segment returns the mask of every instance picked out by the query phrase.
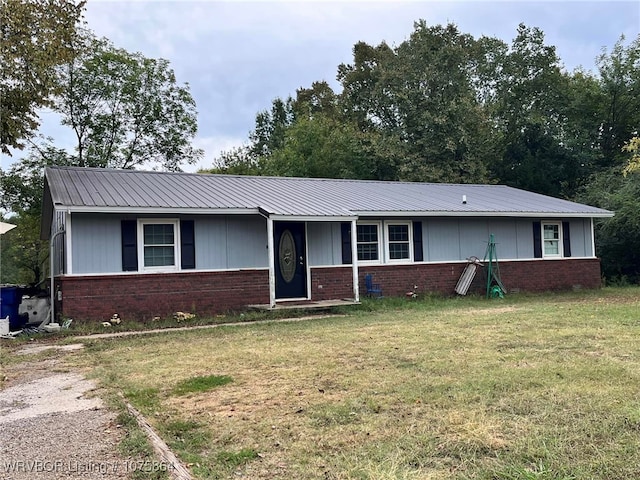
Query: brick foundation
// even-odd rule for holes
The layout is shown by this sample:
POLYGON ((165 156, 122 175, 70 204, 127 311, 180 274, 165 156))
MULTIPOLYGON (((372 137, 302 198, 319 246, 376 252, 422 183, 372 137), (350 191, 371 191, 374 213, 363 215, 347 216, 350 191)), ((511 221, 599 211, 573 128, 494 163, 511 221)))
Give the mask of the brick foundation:
POLYGON ((243 270, 241 271, 162 274, 61 277, 57 279, 62 291, 62 301, 58 309, 65 316, 80 320, 109 319, 115 312, 124 318, 135 318, 141 320, 147 320, 157 316, 165 317, 177 311, 191 312, 201 315, 211 315, 239 309, 249 304, 262 304, 269 303, 268 270, 243 270))
MULTIPOLYGON (((268 275, 267 270, 240 270, 242 271, 161 274, 61 277, 56 280, 64 298, 57 308, 63 315, 79 320, 106 319, 116 312, 125 318, 150 319, 155 316, 167 316, 177 311, 193 312, 203 316, 241 309, 250 304, 269 304, 268 275)), ((525 291, 534 292, 599 288, 601 284, 599 259, 566 259, 562 260, 540 260, 509 262, 500 262, 500 274, 507 291, 525 291)), ((452 294, 466 263, 443 263, 438 264, 390 265, 369 265, 360 267, 360 295, 365 296, 364 274, 373 273, 375 283, 381 283, 385 296, 403 296, 417 286, 417 293, 434 292, 452 294)), ((353 298, 352 275, 351 266, 311 268, 311 300, 324 300, 353 298)), ((480 268, 469 292, 484 293, 485 287, 484 269, 480 268)))
MULTIPOLYGON (((599 259, 566 259, 562 260, 543 260, 499 262, 501 279, 507 291, 515 292, 519 291, 536 292, 570 290, 579 288, 592 289, 601 287, 600 264, 599 259)), ((371 273, 374 277, 374 282, 382 285, 385 296, 401 296, 417 287, 417 293, 438 292, 445 294, 453 294, 459 278, 467 263, 452 263, 450 264, 426 264, 393 266, 363 266, 360 270, 361 296, 365 293, 364 274, 371 273)), ((484 293, 486 289, 486 274, 483 267, 480 267, 470 289, 471 293, 484 293)))

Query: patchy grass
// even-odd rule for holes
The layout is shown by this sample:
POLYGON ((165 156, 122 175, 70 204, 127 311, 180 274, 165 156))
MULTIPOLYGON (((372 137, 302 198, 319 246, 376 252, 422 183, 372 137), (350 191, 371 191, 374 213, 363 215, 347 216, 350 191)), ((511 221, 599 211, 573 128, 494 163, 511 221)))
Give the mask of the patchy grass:
POLYGON ((201 317, 196 315, 192 318, 179 320, 171 316, 165 317, 154 317, 153 319, 141 320, 134 319, 123 316, 119 324, 112 324, 106 327, 102 325, 103 321, 108 323, 109 317, 99 321, 80 320, 74 321, 69 329, 55 333, 56 337, 65 336, 71 336, 134 331, 141 331, 172 328, 228 324, 275 320, 297 316, 309 315, 309 311, 302 307, 298 310, 255 311, 237 312, 231 312, 211 317, 201 317))
POLYGON ((173 394, 178 395, 184 395, 190 393, 199 393, 206 392, 220 386, 225 385, 234 381, 231 377, 224 375, 209 375, 205 376, 199 376, 185 379, 179 382, 173 390, 173 394))
POLYGON ((348 317, 310 320, 303 322, 261 324, 92 342, 74 358, 91 368, 106 388, 119 389, 141 410, 197 478, 324 479, 634 479, 640 475, 640 288, 627 288, 553 295, 519 295, 491 301, 474 298, 367 301, 348 317), (234 378, 231 383, 178 394, 182 382, 219 375, 234 378))

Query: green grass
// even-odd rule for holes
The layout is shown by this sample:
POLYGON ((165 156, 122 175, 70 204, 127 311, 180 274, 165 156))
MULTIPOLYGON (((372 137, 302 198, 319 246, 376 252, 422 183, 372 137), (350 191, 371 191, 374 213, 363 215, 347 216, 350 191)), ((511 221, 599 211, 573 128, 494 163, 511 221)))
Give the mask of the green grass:
POLYGON ((75 357, 82 365, 92 368, 105 387, 120 390, 143 413, 198 478, 309 479, 556 479, 634 479, 640 476, 640 294, 639 288, 608 289, 553 295, 513 295, 501 300, 458 298, 385 299, 363 303, 347 317, 169 333, 97 342, 75 357), (233 382, 214 386, 217 376, 233 378, 233 382))
POLYGON ((173 390, 174 395, 184 395, 190 393, 206 392, 220 386, 225 385, 233 381, 231 377, 224 375, 209 375, 205 376, 199 376, 185 379, 180 381, 173 390))

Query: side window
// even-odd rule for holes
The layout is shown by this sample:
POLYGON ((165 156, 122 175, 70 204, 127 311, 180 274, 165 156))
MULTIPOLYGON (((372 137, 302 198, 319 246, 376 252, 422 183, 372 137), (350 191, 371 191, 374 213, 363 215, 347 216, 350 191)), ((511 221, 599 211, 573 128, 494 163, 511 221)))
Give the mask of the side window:
POLYGON ((357 247, 358 261, 362 261, 379 262, 381 258, 380 255, 380 238, 379 223, 369 223, 365 224, 357 224, 357 247))
POLYGON ((541 222, 542 234, 542 250, 543 258, 562 257, 563 253, 562 252, 562 224, 559 222, 541 222))
POLYGON ((179 270, 179 265, 177 260, 179 257, 179 243, 178 238, 179 222, 175 220, 157 219, 159 220, 139 220, 138 226, 139 250, 138 258, 140 263, 140 270, 157 271, 164 271, 179 270))
POLYGON ((390 262, 399 261, 410 261, 413 259, 412 236, 412 226, 411 222, 389 222, 385 224, 386 230, 386 245, 387 257, 390 262))

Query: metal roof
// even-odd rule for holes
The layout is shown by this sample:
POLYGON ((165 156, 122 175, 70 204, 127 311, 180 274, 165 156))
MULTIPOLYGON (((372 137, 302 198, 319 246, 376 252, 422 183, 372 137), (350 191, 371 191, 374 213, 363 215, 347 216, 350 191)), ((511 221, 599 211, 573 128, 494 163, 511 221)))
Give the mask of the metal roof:
POLYGON ((351 180, 221 175, 68 167, 52 167, 45 170, 45 202, 52 202, 44 209, 63 208, 69 211, 175 213, 255 213, 260 212, 275 216, 292 217, 317 217, 418 216, 536 216, 563 217, 608 217, 614 214, 606 210, 501 185, 445 184, 351 180))

